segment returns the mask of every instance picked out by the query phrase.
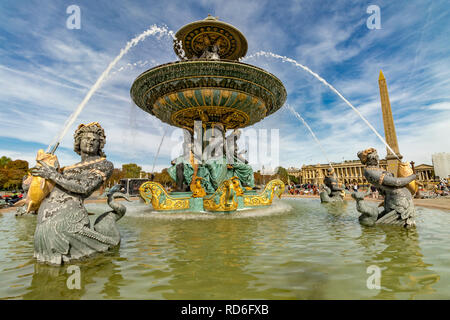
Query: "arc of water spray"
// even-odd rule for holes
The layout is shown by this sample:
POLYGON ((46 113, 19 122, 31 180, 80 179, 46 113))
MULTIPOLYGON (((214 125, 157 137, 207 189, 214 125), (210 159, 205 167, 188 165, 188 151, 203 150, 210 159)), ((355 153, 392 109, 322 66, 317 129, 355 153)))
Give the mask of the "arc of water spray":
POLYGON ((346 104, 356 112, 359 116, 368 126, 382 142, 392 153, 392 154, 396 156, 399 161, 400 159, 394 151, 376 130, 362 114, 336 89, 324 79, 307 67, 297 62, 296 60, 270 52, 260 51, 247 57, 243 60, 261 56, 275 58, 280 59, 284 62, 288 62, 308 72, 338 95, 346 104))
MULTIPOLYGON (((54 153, 68 130, 77 118, 88 102, 92 96, 100 86, 111 70, 117 63, 130 49, 149 36, 157 34, 161 36, 166 34, 170 36, 178 43, 175 37, 174 32, 170 30, 165 27, 160 27, 156 25, 152 25, 151 27, 134 38, 127 43, 126 45, 108 66, 99 77, 95 83, 91 88, 82 101, 75 110, 66 121, 62 130, 53 142, 49 145, 47 149, 47 153, 52 149, 50 153, 54 153)), ((184 52, 181 47, 176 49, 180 51, 181 58, 185 57, 184 56, 184 52)))
POLYGON ((297 112, 295 111, 293 107, 288 104, 286 104, 286 106, 294 115, 298 119, 302 122, 309 131, 319 147, 323 155, 326 159, 329 165, 332 169, 334 169, 332 165, 330 160, 328 158, 326 153, 322 147, 322 146, 319 140, 311 128, 301 115, 297 112))
POLYGON ((156 152, 154 159, 151 173, 154 173, 154 170, 157 158, 158 158, 160 151, 162 145, 167 132, 169 127, 166 127, 165 129, 159 145, 157 150, 157 154, 156 152))
POLYGON ((137 66, 139 67, 143 67, 153 62, 149 61, 147 61, 147 60, 143 62, 141 60, 134 63, 128 63, 124 66, 123 66, 112 72, 105 78, 105 81, 108 80, 117 74, 123 71, 128 69, 132 69, 137 66))

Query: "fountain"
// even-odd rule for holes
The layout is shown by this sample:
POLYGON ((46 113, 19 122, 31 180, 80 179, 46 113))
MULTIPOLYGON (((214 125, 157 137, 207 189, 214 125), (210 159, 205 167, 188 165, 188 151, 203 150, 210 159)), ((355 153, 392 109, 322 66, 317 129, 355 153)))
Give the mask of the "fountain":
MULTIPOLYGON (((122 196, 116 187, 109 191, 107 204, 83 201, 111 175, 112 164, 103 157, 105 135, 98 122, 80 126, 75 133, 75 151, 81 155, 81 163, 60 168, 55 155, 39 152, 38 159, 41 166, 32 170, 35 180, 29 210, 39 211, 37 219, 28 214, 16 219, 13 214, 0 213, 0 274, 0 299, 284 299, 446 299, 450 294, 448 258, 442 251, 448 243, 447 228, 450 218, 447 212, 420 208, 415 212, 411 195, 417 190, 412 173, 398 174, 398 179, 379 168, 377 152, 370 148, 357 154, 366 166, 364 174, 371 183, 384 193, 386 201, 380 208, 364 200, 365 192, 353 193, 357 208, 341 200, 331 169, 326 183, 331 204, 321 205, 316 199, 284 199, 271 205, 274 195, 280 195, 285 186, 278 180, 270 181, 261 194, 252 189, 251 171, 237 151, 213 158, 198 157, 192 135, 200 133, 201 147, 217 146, 213 137, 228 141, 215 148, 229 150, 239 136, 239 129, 253 124, 278 110, 286 99, 286 92, 280 80, 259 68, 236 61, 245 55, 247 44, 241 33, 231 26, 211 17, 183 27, 176 35, 185 50, 181 61, 158 66, 140 75, 133 84, 130 94, 138 106, 167 123, 186 130, 185 155, 174 160, 169 172, 177 179, 178 190, 170 193, 152 181, 141 187, 141 194, 154 208, 135 200, 125 206, 113 200, 122 196), (368 273, 374 266, 382 269, 381 288, 374 290, 367 286, 368 273), (74 290, 69 285, 70 267, 79 268, 81 288, 74 290), (77 263, 66 268, 39 263, 77 263), (215 213, 236 211, 241 208, 260 208, 256 210, 242 210, 230 215, 215 213), (398 228, 385 225, 413 226, 417 220, 417 228, 398 228), (106 252, 86 260, 78 260, 98 252, 106 252), (37 261, 30 260, 33 248, 37 261), (226 130, 236 130, 226 138, 226 130), (201 120, 201 132, 196 125, 201 120), (188 210, 197 212, 184 214, 188 210)), ((111 69, 111 64, 69 120, 53 149, 111 69)), ((320 147, 319 141, 301 116, 289 108, 307 127, 320 147)), ((164 132, 155 159, 164 140, 164 132)))
MULTIPOLYGON (((236 140, 240 137, 240 129, 252 125, 279 110, 286 100, 287 93, 281 81, 276 77, 260 68, 237 61, 245 56, 247 49, 246 39, 238 29, 209 15, 205 20, 193 22, 181 28, 174 37, 174 48, 181 61, 169 63, 149 69, 137 77, 131 87, 131 96, 136 105, 167 124, 184 129, 183 155, 173 160, 168 172, 178 185, 175 191, 169 192, 159 183, 151 181, 145 182, 139 189, 141 197, 157 211, 174 212, 182 211, 207 212, 233 212, 241 209, 271 206, 274 196, 280 197, 284 190, 284 183, 277 179, 268 182, 263 191, 258 193, 255 189, 253 169, 238 151, 236 140), (226 136, 228 130, 234 131, 226 136)), ((112 210, 106 211, 91 224, 83 202, 112 175, 113 164, 107 161, 102 149, 107 139, 100 124, 96 122, 79 126, 75 134, 74 150, 82 156, 80 163, 60 169, 54 152, 63 136, 117 61, 134 45, 148 35, 167 31, 153 28, 134 38, 106 69, 69 119, 50 153, 38 152, 38 166, 32 169, 33 180, 27 200, 27 211, 39 211, 34 239, 35 255, 38 261, 59 264, 76 260, 117 247, 122 239, 115 223, 125 215, 126 208, 114 202, 115 197, 125 197, 117 192, 119 187, 112 188, 108 196, 108 203, 112 210)), ((358 154, 363 164, 367 164, 365 177, 385 195, 384 210, 378 214, 378 209, 364 203, 364 194, 354 194, 360 216, 360 223, 367 226, 378 224, 392 224, 410 227, 415 225, 415 212, 411 194, 416 188, 412 184, 416 176, 405 171, 398 179, 378 169, 378 157, 374 149, 368 149, 358 154)), ((322 202, 343 202, 343 192, 333 174, 331 162, 324 188, 320 195, 322 202)), ((294 109, 288 106, 292 113, 304 123, 324 153, 317 138, 305 121, 294 109)), ((164 139, 165 131, 155 156, 155 162, 164 139)))
POLYGON ((140 108, 168 124, 185 130, 184 155, 173 161, 169 173, 176 182, 177 190, 169 193, 160 184, 150 181, 143 184, 140 189, 141 197, 156 210, 174 211, 187 210, 217 212, 231 212, 238 209, 271 205, 274 195, 281 196, 285 185, 279 180, 271 180, 259 194, 254 190, 253 171, 251 167, 238 153, 235 146, 240 134, 238 129, 250 126, 279 110, 286 100, 286 91, 282 83, 278 78, 263 69, 237 61, 247 53, 247 41, 238 29, 209 15, 206 19, 188 24, 180 29, 176 34, 175 51, 182 60, 155 67, 146 71, 137 77, 131 88, 131 98, 140 108), (214 157, 204 151, 200 156, 197 150, 214 150, 214 157), (227 138, 226 134, 227 130, 235 130, 227 138), (183 54, 180 54, 179 43, 183 46, 183 54), (197 142, 192 139, 197 133, 197 142))

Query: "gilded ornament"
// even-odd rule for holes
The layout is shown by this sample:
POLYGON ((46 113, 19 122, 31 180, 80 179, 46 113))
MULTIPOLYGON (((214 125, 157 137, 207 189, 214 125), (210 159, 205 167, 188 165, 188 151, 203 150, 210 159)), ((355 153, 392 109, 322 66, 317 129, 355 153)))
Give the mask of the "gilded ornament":
POLYGON ((193 178, 191 183, 190 186, 191 191, 193 192, 192 197, 195 198, 200 198, 206 196, 206 192, 202 185, 201 186, 201 182, 203 178, 197 176, 193 178))
POLYGON ((182 197, 178 198, 172 197, 168 194, 162 185, 156 182, 149 181, 142 184, 139 190, 141 196, 147 203, 150 202, 155 210, 178 210, 189 209, 189 197, 182 197))
POLYGON ((203 205, 205 210, 215 212, 228 212, 237 210, 238 206, 237 196, 235 191, 233 182, 229 179, 222 182, 216 191, 212 195, 203 198, 203 205))
POLYGON ((285 189, 285 185, 280 179, 275 179, 268 182, 264 189, 260 194, 256 195, 244 195, 244 206, 248 207, 255 206, 264 206, 271 205, 275 195, 280 198, 285 189))
POLYGON ((244 192, 241 186, 239 178, 236 176, 235 176, 231 178, 231 180, 233 184, 237 196, 241 196, 245 193, 244 192))

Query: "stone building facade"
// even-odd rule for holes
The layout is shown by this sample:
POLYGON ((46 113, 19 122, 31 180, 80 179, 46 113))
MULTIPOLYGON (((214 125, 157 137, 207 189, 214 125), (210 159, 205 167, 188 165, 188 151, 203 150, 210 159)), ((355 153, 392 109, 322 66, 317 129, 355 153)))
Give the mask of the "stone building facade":
POLYGON ((419 182, 423 184, 431 183, 431 182, 435 181, 434 167, 431 165, 423 164, 419 164, 421 165, 415 166, 415 172, 418 177, 419 182))
POLYGON ((301 177, 301 169, 293 167, 289 167, 287 170, 288 174, 296 177, 299 178, 301 177))
MULTIPOLYGON (((332 163, 338 182, 343 184, 350 183, 350 184, 357 183, 361 185, 368 183, 363 174, 364 166, 359 160, 351 160, 338 163, 332 163)), ((316 165, 303 165, 299 173, 298 174, 301 184, 309 183, 318 185, 323 183, 329 164, 318 164, 316 165)), ((415 167, 415 171, 418 177, 419 182, 423 184, 431 183, 435 181, 434 170, 433 165, 421 164, 415 167)), ((380 159, 380 166, 385 170, 387 170, 387 159, 380 159)))
MULTIPOLYGON (((363 175, 364 165, 358 160, 351 160, 338 163, 332 163, 337 178, 339 183, 350 183, 367 184, 367 181, 363 175)), ((319 184, 323 184, 323 181, 326 175, 327 170, 331 166, 328 164, 319 164, 315 165, 303 165, 301 169, 300 176, 300 184, 310 183, 318 185, 319 184)), ((380 160, 380 165, 383 169, 387 170, 387 161, 383 159, 384 160, 380 160)))

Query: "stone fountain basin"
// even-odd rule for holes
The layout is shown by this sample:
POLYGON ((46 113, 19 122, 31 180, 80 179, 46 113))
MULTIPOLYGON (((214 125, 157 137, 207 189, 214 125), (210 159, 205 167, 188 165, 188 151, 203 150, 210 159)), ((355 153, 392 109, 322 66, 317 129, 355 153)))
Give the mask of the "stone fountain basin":
POLYGON ((193 127, 195 120, 200 120, 204 123, 213 125, 219 122, 229 129, 249 126, 259 121, 278 110, 286 102, 287 93, 281 81, 274 75, 258 67, 234 61, 220 60, 195 60, 174 62, 150 69, 138 76, 131 88, 131 96, 134 102, 142 109, 157 117, 164 122, 179 127, 193 127))

